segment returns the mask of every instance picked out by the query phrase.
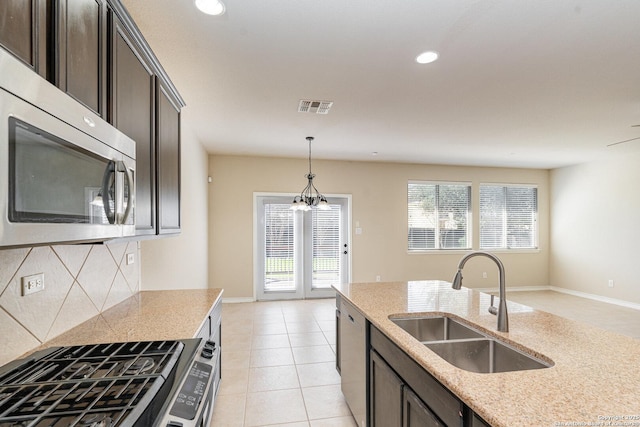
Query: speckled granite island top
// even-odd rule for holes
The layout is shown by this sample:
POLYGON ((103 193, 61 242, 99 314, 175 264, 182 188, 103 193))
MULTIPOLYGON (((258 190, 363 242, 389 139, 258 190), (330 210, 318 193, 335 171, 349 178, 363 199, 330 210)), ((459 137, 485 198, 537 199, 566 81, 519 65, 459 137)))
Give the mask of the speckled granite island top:
POLYGON ((198 290, 142 291, 119 304, 49 341, 36 350, 47 347, 112 342, 158 340, 167 340, 192 338, 198 333, 207 315, 213 306, 222 297, 223 289, 204 289, 198 290))
POLYGON ((510 333, 496 332, 496 317, 487 312, 491 296, 469 289, 453 290, 448 282, 436 281, 409 282, 348 284, 335 287, 338 292, 347 299, 374 325, 485 420, 495 427, 582 425, 586 426, 615 425, 640 426, 640 341, 540 311, 512 302, 508 303, 510 333), (448 313, 474 324, 481 330, 531 354, 553 361, 554 366, 544 369, 513 372, 482 374, 461 370, 448 363, 389 320, 390 315, 407 314, 411 316, 448 313))

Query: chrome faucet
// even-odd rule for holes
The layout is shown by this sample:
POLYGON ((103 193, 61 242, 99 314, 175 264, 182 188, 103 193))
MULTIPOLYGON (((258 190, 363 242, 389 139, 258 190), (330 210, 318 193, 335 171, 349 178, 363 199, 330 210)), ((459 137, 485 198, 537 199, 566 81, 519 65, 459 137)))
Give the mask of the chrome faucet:
POLYGON ((505 270, 502 262, 494 255, 488 252, 476 251, 465 255, 459 262, 457 272, 454 277, 452 284, 452 288, 457 290, 461 289, 463 276, 462 275, 462 270, 466 262, 471 258, 477 256, 484 256, 494 261, 498 267, 499 271, 499 305, 497 309, 493 304, 494 296, 491 297, 491 305, 488 310, 492 314, 497 316, 497 330, 501 332, 508 332, 508 317, 506 299, 505 270))

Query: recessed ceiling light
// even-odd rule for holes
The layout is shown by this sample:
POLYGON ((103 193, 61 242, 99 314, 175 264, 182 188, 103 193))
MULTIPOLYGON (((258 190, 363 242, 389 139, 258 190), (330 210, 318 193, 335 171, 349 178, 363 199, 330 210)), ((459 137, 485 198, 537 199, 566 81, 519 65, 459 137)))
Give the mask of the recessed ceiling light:
POLYGON ((222 15, 225 11, 225 7, 221 0, 195 0, 195 4, 198 9, 202 12, 206 14, 213 15, 222 15))
POLYGON ((431 63, 437 60, 439 56, 437 52, 433 51, 426 51, 417 56, 415 60, 420 64, 426 64, 431 63))

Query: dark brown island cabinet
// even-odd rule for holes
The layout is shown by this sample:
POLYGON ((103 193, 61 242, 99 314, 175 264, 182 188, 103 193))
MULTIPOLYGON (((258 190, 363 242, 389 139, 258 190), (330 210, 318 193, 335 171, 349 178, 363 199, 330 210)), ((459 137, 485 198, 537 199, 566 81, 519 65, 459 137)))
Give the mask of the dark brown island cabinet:
POLYGON ((10 52, 31 69, 136 141, 136 237, 144 237, 176 234, 181 232, 180 208, 180 112, 185 103, 164 70, 120 0, 1 0, 0 5, 0 47, 10 52))
POLYGON ((488 427, 489 425, 461 400, 358 312, 355 307, 338 294, 337 301, 337 328, 336 343, 338 348, 336 366, 341 374, 343 392, 355 419, 360 427, 443 427, 488 427), (353 328, 354 319, 356 323, 364 323, 365 334, 360 333, 361 338, 355 339, 356 335, 344 331, 353 328), (363 369, 366 373, 366 378, 345 371, 359 371, 363 369), (366 421, 361 414, 361 405, 366 406, 366 421), (354 366, 355 361, 365 366, 354 366))

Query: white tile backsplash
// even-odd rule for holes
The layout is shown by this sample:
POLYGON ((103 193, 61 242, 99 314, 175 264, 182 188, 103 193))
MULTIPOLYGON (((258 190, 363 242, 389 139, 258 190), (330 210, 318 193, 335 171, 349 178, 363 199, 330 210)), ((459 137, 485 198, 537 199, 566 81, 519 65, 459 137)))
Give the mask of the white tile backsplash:
POLYGON ((29 350, 93 317, 138 292, 140 284, 139 242, 130 242, 105 245, 62 245, 0 250, 0 366, 20 356, 29 350), (21 277, 44 272, 45 291, 21 297, 21 277), (130 253, 134 253, 135 263, 127 265, 125 256, 130 253))

